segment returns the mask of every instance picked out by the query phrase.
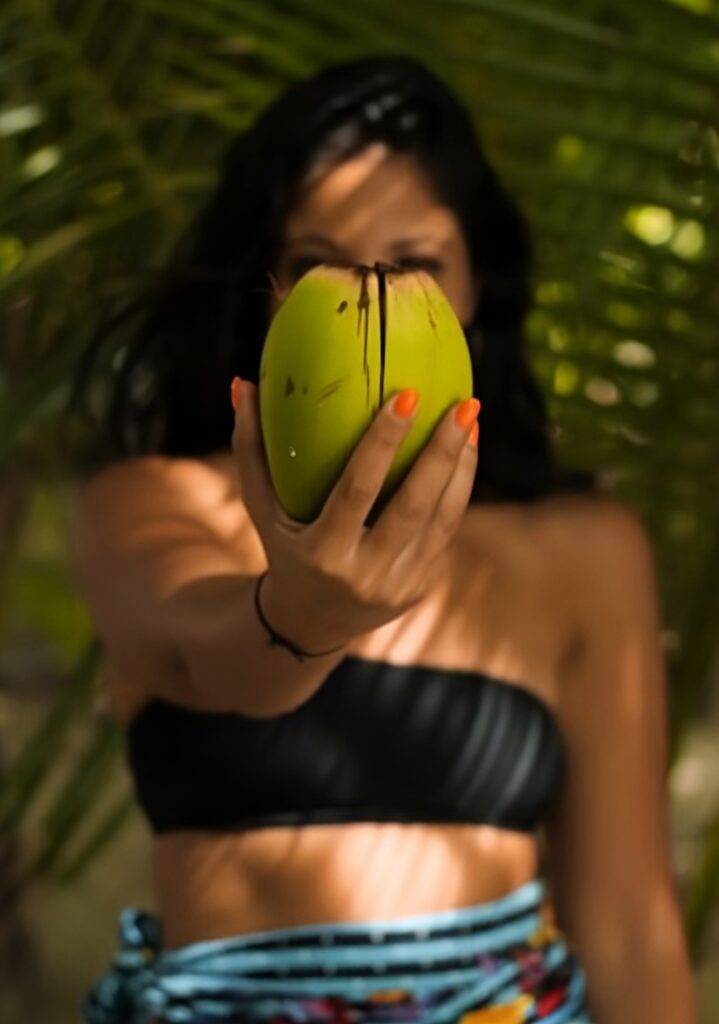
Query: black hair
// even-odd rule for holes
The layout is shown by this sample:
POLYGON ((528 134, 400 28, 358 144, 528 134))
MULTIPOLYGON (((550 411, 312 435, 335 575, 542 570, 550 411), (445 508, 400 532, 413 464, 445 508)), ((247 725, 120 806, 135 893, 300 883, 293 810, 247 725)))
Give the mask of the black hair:
POLYGON ((531 246, 528 225, 484 155, 470 116, 449 89, 421 63, 407 56, 380 55, 334 64, 284 90, 223 152, 218 183, 176 245, 169 260, 140 296, 101 325, 77 364, 70 405, 86 413, 85 399, 99 352, 117 328, 140 313, 141 321, 114 360, 109 401, 100 419, 95 421, 96 461, 154 453, 181 457, 202 457, 230 447, 233 419, 228 387, 233 374, 257 382, 261 352, 268 327, 268 273, 275 265, 286 221, 304 177, 320 154, 329 152, 337 159, 350 156, 372 141, 384 141, 392 151, 412 153, 432 181, 442 202, 454 211, 465 234, 475 279, 481 280, 481 296, 473 320, 464 326, 472 359, 476 396, 481 400, 479 462, 471 500, 530 500, 561 491, 583 491, 598 486, 592 472, 560 466, 554 457, 543 396, 527 365, 522 330, 531 302, 531 246))

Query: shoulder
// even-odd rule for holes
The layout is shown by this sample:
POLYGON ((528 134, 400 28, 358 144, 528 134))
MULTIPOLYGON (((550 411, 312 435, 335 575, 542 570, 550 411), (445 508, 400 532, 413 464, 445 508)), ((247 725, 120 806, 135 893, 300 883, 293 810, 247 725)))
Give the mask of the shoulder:
POLYGON ((246 550, 248 546, 247 516, 240 501, 235 500, 229 480, 201 460, 152 455, 116 461, 97 471, 76 487, 73 499, 73 514, 67 540, 74 576, 78 584, 92 593, 105 592, 111 579, 115 583, 119 574, 127 574, 133 566, 146 563, 149 558, 171 560, 172 551, 182 545, 223 550, 246 550))
MULTIPOLYGON (((221 525, 225 523, 228 504, 237 514, 240 505, 227 476, 219 472, 208 462, 198 459, 150 455, 114 461, 98 470, 75 486, 72 543, 78 545, 93 538, 109 537, 119 530, 133 529, 140 523, 162 520, 166 522, 179 514, 195 521, 221 525)), ((231 525, 231 533, 236 529, 236 514, 231 525)))
POLYGON ((613 496, 601 493, 589 495, 563 495, 540 504, 537 509, 536 524, 552 550, 574 562, 578 557, 583 564, 588 558, 590 563, 628 554, 648 553, 651 545, 648 533, 640 515, 633 507, 613 496))
POLYGON ((621 500, 602 492, 588 494, 561 494, 528 504, 514 503, 496 506, 473 506, 468 533, 470 543, 477 547, 501 548, 506 556, 506 562, 515 568, 519 576, 526 579, 532 573, 546 585, 553 579, 565 587, 580 588, 599 573, 604 577, 611 576, 610 569, 627 562, 651 559, 651 540, 639 513, 621 500))
POLYGON ((571 627, 569 641, 571 645, 583 645, 589 637, 608 637, 612 632, 636 626, 640 622, 657 624, 660 612, 654 546, 648 530, 639 512, 623 501, 607 494, 564 496, 548 503, 539 511, 537 520, 538 542, 545 546, 547 568, 554 583, 552 590, 571 627))
POLYGON ((159 455, 144 456, 117 460, 104 466, 78 485, 76 493, 77 504, 92 510, 117 507, 119 501, 165 498, 172 498, 200 503, 216 501, 226 489, 226 483, 223 477, 208 464, 201 460, 192 458, 175 458, 159 455))

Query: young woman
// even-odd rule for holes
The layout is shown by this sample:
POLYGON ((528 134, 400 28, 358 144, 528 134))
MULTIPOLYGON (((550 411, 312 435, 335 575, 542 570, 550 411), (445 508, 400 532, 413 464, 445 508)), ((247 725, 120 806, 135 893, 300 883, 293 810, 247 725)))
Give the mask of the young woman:
MULTIPOLYGON (((637 515, 582 473, 560 468, 553 459, 541 395, 526 365, 521 330, 530 302, 530 248, 525 223, 482 153, 468 115, 435 77, 409 58, 376 57, 331 67, 286 91, 226 150, 217 187, 144 304, 142 322, 126 352, 106 418, 104 457, 79 494, 73 548, 77 577, 105 645, 107 696, 125 737, 139 801, 153 830, 158 915, 125 908, 118 957, 83 1001, 85 1021, 271 1021, 567 1022, 693 1024, 694 996, 670 855, 665 808, 666 682, 660 644, 660 616, 650 543, 637 515), (377 261, 430 273, 444 290, 467 334, 477 394, 449 408, 395 495, 370 528, 364 523, 421 396, 405 388, 380 407, 314 523, 289 520, 276 502, 262 448, 257 388, 260 353, 272 313, 299 277, 314 264, 368 265, 377 261)), ((79 395, 90 379, 89 357, 78 374, 79 395)))

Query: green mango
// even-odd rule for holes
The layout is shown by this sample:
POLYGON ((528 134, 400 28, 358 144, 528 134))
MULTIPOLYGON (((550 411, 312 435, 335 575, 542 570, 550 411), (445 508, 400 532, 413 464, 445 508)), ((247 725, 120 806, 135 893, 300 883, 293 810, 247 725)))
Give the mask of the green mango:
POLYGON ((401 483, 448 407, 473 395, 472 364, 464 332, 446 296, 430 274, 377 263, 372 267, 315 266, 301 277, 276 311, 266 336, 260 362, 259 396, 261 427, 269 471, 280 505, 289 516, 303 524, 315 520, 353 451, 379 409, 391 395, 411 386, 420 393, 413 424, 399 447, 367 521, 373 522, 401 483))

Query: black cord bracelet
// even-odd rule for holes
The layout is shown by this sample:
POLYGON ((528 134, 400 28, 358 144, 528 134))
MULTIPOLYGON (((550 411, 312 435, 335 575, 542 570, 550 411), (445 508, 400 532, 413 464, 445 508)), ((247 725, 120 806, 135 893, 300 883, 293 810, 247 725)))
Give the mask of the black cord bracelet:
POLYGON ((290 651, 299 661, 303 661, 307 658, 318 657, 333 653, 342 649, 343 645, 337 647, 328 651, 314 653, 310 653, 302 650, 276 632, 268 622, 265 617, 260 605, 259 594, 261 582, 267 574, 269 570, 265 570, 258 578, 256 582, 254 593, 255 606, 260 620, 270 635, 268 643, 270 646, 274 644, 284 647, 290 651))

